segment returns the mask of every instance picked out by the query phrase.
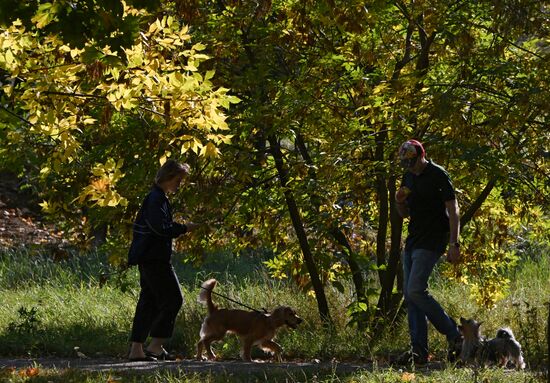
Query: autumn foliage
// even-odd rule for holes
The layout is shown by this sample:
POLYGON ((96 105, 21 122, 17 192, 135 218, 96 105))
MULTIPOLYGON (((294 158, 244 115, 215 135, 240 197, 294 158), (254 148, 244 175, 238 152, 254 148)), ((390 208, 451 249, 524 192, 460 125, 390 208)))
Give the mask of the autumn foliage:
POLYGON ((527 232, 544 241, 548 209, 548 35, 548 13, 545 5, 511 1, 449 2, 443 1, 267 1, 147 1, 147 9, 134 1, 99 4, 90 0, 82 9, 60 0, 33 7, 20 5, 4 20, 0 35, 0 80, 2 84, 0 115, 0 167, 16 170, 41 198, 43 211, 60 223, 84 246, 97 237, 116 265, 124 262, 132 219, 159 163, 170 157, 182 158, 193 166, 192 184, 175 198, 175 211, 205 225, 196 235, 177 244, 196 262, 217 248, 229 248, 238 253, 269 249, 274 255, 268 265, 275 276, 292 279, 317 296, 322 317, 330 318, 322 290, 329 284, 340 290, 345 279, 353 281, 357 304, 349 309, 358 322, 373 323, 396 314, 401 298, 399 257, 404 226, 392 203, 402 175, 394 154, 402 140, 414 137, 424 142, 429 156, 450 170, 463 213, 464 265, 444 272, 471 285, 477 300, 488 307, 505 294, 506 274, 521 257, 518 239, 527 232), (72 35, 66 24, 72 11, 86 33, 72 35))

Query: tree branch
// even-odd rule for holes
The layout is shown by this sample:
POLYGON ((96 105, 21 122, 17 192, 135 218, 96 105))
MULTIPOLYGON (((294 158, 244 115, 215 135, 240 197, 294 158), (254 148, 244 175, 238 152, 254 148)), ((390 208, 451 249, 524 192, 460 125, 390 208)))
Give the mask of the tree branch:
POLYGON ((473 203, 469 206, 466 212, 461 216, 460 223, 460 227, 464 227, 473 217, 477 211, 482 205, 489 195, 493 189, 497 182, 498 176, 493 176, 495 177, 491 178, 483 190, 473 203))
POLYGON ((15 117, 21 121, 31 126, 34 126, 34 124, 29 121, 6 108, 5 106, 0 104, 0 108, 12 116, 15 117))

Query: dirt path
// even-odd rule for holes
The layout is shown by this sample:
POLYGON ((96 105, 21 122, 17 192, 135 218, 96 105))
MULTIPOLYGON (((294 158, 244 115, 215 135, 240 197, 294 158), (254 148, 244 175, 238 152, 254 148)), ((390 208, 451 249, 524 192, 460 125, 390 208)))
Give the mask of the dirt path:
MULTIPOLYGON (((250 372, 277 371, 306 371, 331 372, 339 375, 352 373, 363 370, 373 371, 373 366, 371 362, 323 362, 287 362, 279 363, 262 361, 250 362, 244 362, 239 360, 217 361, 213 362, 207 361, 198 361, 191 359, 161 362, 130 362, 120 359, 94 358, 88 359, 66 358, 39 358, 35 359, 0 359, 0 369, 7 368, 21 369, 37 365, 43 368, 63 370, 64 369, 78 369, 90 371, 120 371, 153 372, 160 369, 184 370, 189 373, 229 373, 246 371, 250 372)), ((422 369, 425 370, 438 370, 444 367, 439 362, 431 362, 422 369)))
POLYGON ((252 374, 265 372, 276 373, 292 372, 296 373, 301 371, 333 373, 340 375, 345 375, 364 370, 372 370, 372 364, 361 363, 307 362, 290 362, 278 363, 261 361, 252 363, 233 360, 228 361, 202 362, 190 359, 170 362, 130 362, 119 359, 74 359, 52 358, 39 358, 35 359, 0 359, 0 369, 9 368, 21 369, 38 365, 42 368, 61 370, 74 369, 97 372, 102 371, 118 371, 148 373, 160 370, 182 370, 188 373, 197 373, 228 374, 246 371, 252 374))
POLYGON ((330 362, 286 362, 280 363, 260 361, 254 362, 246 362, 234 360, 224 361, 198 361, 191 359, 174 361, 144 362, 131 362, 121 359, 110 359, 98 358, 88 359, 66 358, 37 358, 35 359, 0 359, 0 368, 15 368, 20 369, 37 365, 43 368, 68 369, 78 369, 92 371, 135 371, 150 372, 160 369, 181 369, 193 373, 205 373, 210 372, 217 373, 239 371, 249 371, 253 372, 269 370, 320 370, 337 371, 341 373, 349 373, 360 370, 369 370, 373 368, 371 364, 334 363, 330 362))

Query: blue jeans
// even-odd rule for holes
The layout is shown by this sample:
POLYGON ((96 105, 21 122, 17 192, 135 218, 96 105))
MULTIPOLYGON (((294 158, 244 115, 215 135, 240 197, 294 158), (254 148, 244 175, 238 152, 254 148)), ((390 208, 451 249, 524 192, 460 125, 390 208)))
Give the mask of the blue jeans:
POLYGON ((407 306, 409 331, 411 339, 412 351, 417 354, 423 357, 428 355, 428 331, 427 320, 429 320, 436 329, 438 331, 446 336, 448 341, 453 341, 456 337, 460 335, 455 321, 449 317, 440 305, 428 292, 428 280, 441 254, 433 251, 422 249, 415 249, 403 252, 403 270, 404 274, 403 289, 404 296, 407 306))

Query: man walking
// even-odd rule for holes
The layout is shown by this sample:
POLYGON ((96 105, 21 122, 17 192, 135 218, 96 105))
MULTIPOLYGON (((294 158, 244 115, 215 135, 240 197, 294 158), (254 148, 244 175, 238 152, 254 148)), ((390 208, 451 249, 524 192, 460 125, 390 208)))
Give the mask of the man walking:
POLYGON ((421 143, 415 140, 408 140, 399 148, 399 156, 402 166, 406 169, 401 186, 395 195, 398 213, 404 218, 409 217, 408 233, 403 254, 403 271, 404 275, 403 290, 407 306, 409 330, 411 339, 411 350, 401 356, 397 362, 404 363, 426 364, 428 357, 428 332, 427 321, 429 320, 438 331, 446 336, 450 346, 448 359, 452 361, 458 356, 461 336, 454 320, 450 318, 441 306, 428 292, 428 280, 438 260, 448 247, 447 260, 454 264, 460 261, 459 232, 459 209, 452 183, 447 172, 440 166, 426 159, 425 151, 421 143))

